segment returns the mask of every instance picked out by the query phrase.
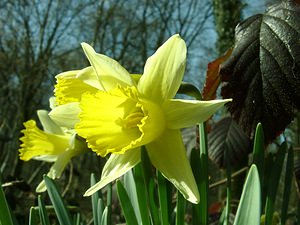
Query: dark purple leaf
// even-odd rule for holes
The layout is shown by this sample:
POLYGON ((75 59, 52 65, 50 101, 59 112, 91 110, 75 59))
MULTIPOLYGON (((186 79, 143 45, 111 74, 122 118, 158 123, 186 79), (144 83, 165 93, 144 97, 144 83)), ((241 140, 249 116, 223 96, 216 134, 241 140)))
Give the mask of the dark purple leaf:
POLYGON ((250 147, 251 143, 249 138, 241 129, 231 117, 226 117, 221 120, 213 126, 211 131, 208 136, 208 146, 209 146, 208 150, 209 156, 212 160, 214 162, 221 168, 226 168, 226 160, 229 159, 229 163, 233 165, 237 165, 247 159, 249 153, 251 148, 250 147))
POLYGON ((266 140, 268 142, 272 140, 283 131, 293 118, 295 110, 300 108, 300 9, 298 5, 289 1, 270 6, 265 14, 254 15, 241 23, 236 27, 235 38, 235 44, 233 52, 229 59, 221 66, 220 75, 223 85, 221 93, 224 98, 233 98, 232 103, 228 104, 229 110, 233 117, 249 136, 253 137, 257 123, 261 122, 263 126, 266 140))

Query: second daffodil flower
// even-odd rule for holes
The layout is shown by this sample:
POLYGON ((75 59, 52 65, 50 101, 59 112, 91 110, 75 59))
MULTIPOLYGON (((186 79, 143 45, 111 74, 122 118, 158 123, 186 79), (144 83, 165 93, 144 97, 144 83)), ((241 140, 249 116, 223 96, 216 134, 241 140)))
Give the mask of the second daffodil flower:
POLYGON ((80 106, 79 121, 75 126, 76 133, 86 139, 89 147, 99 155, 103 157, 110 153, 110 157, 103 168, 101 180, 87 191, 84 195, 90 195, 124 174, 140 162, 141 158, 141 146, 145 146, 148 155, 152 163, 183 195, 186 199, 193 203, 198 203, 200 199, 198 191, 186 153, 180 130, 182 128, 189 127, 206 120, 219 108, 230 100, 199 101, 193 100, 173 99, 177 92, 182 81, 185 67, 187 49, 185 43, 179 35, 174 35, 155 52, 147 61, 144 68, 144 72, 137 84, 126 70, 115 61, 106 56, 96 53, 90 45, 83 43, 83 48, 91 64, 98 81, 95 83, 95 76, 89 76, 93 79, 90 84, 98 84, 101 88, 86 92, 80 96, 80 106))
MULTIPOLYGON (((38 110, 37 113, 44 130, 39 129, 36 124, 35 120, 30 120, 24 123, 25 129, 21 131, 24 135, 20 139, 22 143, 19 151, 19 155, 21 160, 27 161, 31 159, 40 160, 50 162, 54 162, 47 175, 49 177, 53 179, 59 178, 72 157, 79 155, 87 151, 86 144, 81 140, 77 140, 76 135, 74 130, 66 129, 59 127, 48 115, 48 111, 44 110, 38 110)), ((43 180, 36 189, 37 192, 42 192, 46 190, 45 182, 43 180)))

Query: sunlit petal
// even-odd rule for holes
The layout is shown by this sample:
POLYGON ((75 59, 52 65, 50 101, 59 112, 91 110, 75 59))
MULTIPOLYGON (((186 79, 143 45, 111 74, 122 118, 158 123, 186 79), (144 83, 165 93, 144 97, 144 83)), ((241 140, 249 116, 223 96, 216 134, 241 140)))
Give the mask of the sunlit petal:
POLYGON ((94 70, 92 66, 85 68, 81 70, 81 71, 77 73, 76 78, 80 79, 82 81, 87 84, 100 90, 103 90, 103 87, 102 87, 97 75, 94 70))
POLYGON ((58 134, 63 135, 63 132, 61 128, 50 118, 48 114, 49 112, 46 110, 38 110, 37 113, 39 119, 43 127, 43 130, 47 133, 58 134))
POLYGON ((57 156, 55 155, 43 155, 39 156, 36 156, 32 158, 32 159, 40 161, 51 162, 55 162, 57 160, 57 156))
POLYGON ((73 102, 69 103, 62 105, 56 107, 50 111, 49 116, 55 123, 62 127, 73 128, 74 128, 75 124, 79 122, 79 118, 78 116, 80 111, 79 102, 73 102))
POLYGON ((82 43, 82 46, 85 53, 90 62, 94 69, 102 86, 105 90, 109 90, 116 87, 117 85, 126 86, 130 86, 134 85, 134 81, 132 79, 130 75, 125 68, 124 68, 116 61, 104 55, 96 53, 92 47, 86 43, 82 43))
POLYGON ((169 99, 174 97, 179 87, 183 77, 185 67, 186 57, 186 52, 187 52, 185 43, 179 35, 174 35, 166 41, 147 61, 144 69, 144 73, 140 79, 138 86, 138 90, 143 94, 149 98, 157 102, 161 102, 166 99, 169 99))
POLYGON ((128 151, 123 154, 112 154, 106 163, 102 171, 101 180, 93 186, 88 189, 84 195, 89 196, 105 186, 109 183, 115 180, 123 175, 131 169, 140 162, 140 150, 141 149, 137 148, 136 149, 132 149, 128 151))
POLYGON ((167 123, 167 127, 171 129, 177 129, 189 127, 194 125, 205 121, 211 117, 216 111, 226 103, 231 101, 231 99, 220 100, 204 101, 190 100, 172 99, 164 102, 163 106, 166 117, 167 123))
POLYGON ((150 144, 146 145, 147 152, 152 163, 163 175, 180 191, 187 200, 193 203, 198 203, 200 199, 196 183, 188 160, 187 158, 185 149, 179 129, 175 131, 171 130, 168 130, 159 138, 150 144))

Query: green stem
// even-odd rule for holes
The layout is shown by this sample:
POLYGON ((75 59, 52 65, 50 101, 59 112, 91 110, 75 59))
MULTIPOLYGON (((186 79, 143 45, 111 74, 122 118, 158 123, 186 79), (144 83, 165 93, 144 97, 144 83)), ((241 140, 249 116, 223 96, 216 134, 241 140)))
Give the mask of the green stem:
POLYGON ((208 223, 208 171, 208 157, 207 136, 205 124, 206 123, 201 123, 199 126, 200 149, 200 180, 199 191, 200 197, 201 199, 199 204, 200 216, 200 225, 207 225, 208 223))
POLYGON ((160 208, 160 217, 161 225, 169 225, 169 221, 168 206, 168 199, 167 186, 167 182, 166 180, 159 171, 157 171, 158 187, 159 202, 160 208))
POLYGON ((112 184, 110 184, 112 183, 108 184, 107 197, 107 225, 111 225, 112 223, 112 219, 111 221, 112 215, 112 184))
POLYGON ((177 197, 176 214, 176 225, 184 225, 185 208, 185 204, 186 202, 182 195, 178 190, 177 192, 177 197))
POLYGON ((142 224, 145 225, 150 225, 149 210, 147 204, 147 188, 144 181, 143 175, 143 171, 141 163, 134 167, 134 176, 136 184, 137 197, 140 211, 142 224))
POLYGON ((224 225, 228 225, 230 224, 229 220, 230 218, 231 202, 231 167, 229 162, 230 156, 229 158, 227 154, 227 167, 226 171, 227 179, 227 185, 226 190, 227 194, 226 199, 226 203, 225 216, 224 225))
POLYGON ((268 183, 267 197, 266 201, 265 212, 265 225, 271 225, 272 223, 273 216, 274 210, 274 206, 277 192, 279 184, 280 176, 282 170, 282 166, 284 161, 287 146, 286 142, 282 143, 277 153, 275 161, 273 164, 272 169, 272 173, 270 176, 268 183))

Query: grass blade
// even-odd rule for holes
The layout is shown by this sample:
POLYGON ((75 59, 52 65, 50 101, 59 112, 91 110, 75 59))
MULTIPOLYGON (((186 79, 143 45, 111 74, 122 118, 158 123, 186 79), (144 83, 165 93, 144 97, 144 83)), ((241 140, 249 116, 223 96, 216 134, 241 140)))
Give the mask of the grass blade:
MULTIPOLYGON (((38 220, 37 211, 34 207, 32 207, 30 208, 29 219, 29 225, 37 225, 39 224, 37 220, 38 220)), ((7 225, 5 224, 3 223, 3 225, 7 225)))
POLYGON ((98 204, 97 208, 98 220, 98 224, 101 225, 101 222, 103 214, 104 208, 104 204, 103 199, 99 198, 98 201, 97 206, 98 204))
POLYGON ((286 170, 284 188, 283 199, 281 211, 281 224, 283 225, 286 223, 288 208, 290 197, 291 187, 293 178, 294 164, 294 153, 293 148, 289 148, 288 153, 286 164, 286 170))
POLYGON ((8 204, 7 203, 4 192, 2 186, 2 182, 0 181, 0 212, 0 224, 7 225, 13 225, 13 221, 8 204))
MULTIPOLYGON (((91 199, 92 205, 93 217, 94 225, 101 225, 99 224, 98 223, 98 202, 99 196, 98 191, 93 194, 92 193, 91 199)), ((94 174, 95 173, 92 173, 90 179, 90 184, 91 186, 95 185, 97 181, 96 182, 96 178, 94 174)))
POLYGON ((209 191, 208 184, 208 155, 207 138, 206 127, 205 123, 200 123, 199 126, 200 149, 200 176, 199 191, 200 197, 201 199, 199 204, 198 204, 200 216, 199 219, 200 219, 200 223, 198 224, 204 225, 208 224, 208 195, 209 191))
POLYGON ((255 165, 252 165, 247 176, 241 197, 236 216, 234 221, 234 225, 259 225, 260 223, 261 200, 261 192, 259 176, 257 168, 255 165))
MULTIPOLYGON (((198 171, 201 171, 200 160, 199 154, 199 150, 195 148, 193 148, 191 152, 190 159, 190 161, 193 173, 198 187, 198 191, 200 192, 200 183, 201 179, 200 176, 201 172, 198 171)), ((200 202, 199 204, 193 204, 192 207, 192 225, 202 225, 201 221, 200 223, 201 218, 200 217, 201 211, 201 207, 202 197, 200 196, 201 197, 200 202)))
POLYGON ((77 213, 75 216, 74 222, 75 220, 74 224, 76 225, 80 225, 81 221, 80 213, 77 213))
POLYGON ((136 218, 135 213, 128 195, 122 183, 118 180, 117 183, 117 191, 123 213, 127 224, 134 225, 138 225, 138 222, 136 218))
POLYGON ((106 206, 103 212, 103 214, 101 220, 101 224, 99 225, 107 225, 107 219, 108 209, 106 206))
POLYGON ((112 222, 111 218, 112 210, 112 185, 110 182, 107 186, 107 204, 106 209, 107 207, 106 219, 106 223, 107 225, 111 225, 112 223, 110 222, 112 222))
POLYGON ((71 225, 72 224, 69 213, 65 205, 56 185, 53 180, 46 176, 44 176, 45 183, 47 188, 47 191, 49 195, 51 201, 54 207, 54 209, 55 211, 60 224, 69 225, 71 225))
MULTIPOLYGON (((229 219, 230 221, 231 204, 231 170, 231 166, 229 162, 230 157, 227 155, 226 158, 227 159, 226 166, 227 167, 226 170, 227 181, 226 188, 226 204, 225 208, 224 223, 222 224, 227 225, 229 225, 230 224, 229 219)), ((228 154, 229 152, 229 150, 227 150, 226 153, 228 154)))
POLYGON ((159 171, 157 171, 158 187, 159 202, 160 208, 160 217, 161 225, 169 225, 169 217, 168 208, 169 208, 168 204, 168 200, 167 185, 167 181, 159 171))
POLYGON ((273 216, 274 210, 274 206, 277 192, 281 173, 284 160, 287 147, 287 146, 286 142, 283 142, 279 148, 278 152, 277 153, 275 161, 272 166, 272 172, 269 179, 268 184, 267 196, 266 200, 265 213, 265 225, 271 225, 272 223, 273 216))
POLYGON ((136 183, 137 194, 138 198, 139 207, 141 215, 142 224, 145 225, 150 225, 149 210, 148 211, 147 201, 147 197, 146 186, 143 177, 143 171, 141 163, 134 167, 134 175, 136 183))
POLYGON ((258 123, 256 129, 255 137, 254 141, 253 154, 253 162, 257 167, 258 172, 260 177, 261 187, 263 187, 263 183, 264 165, 264 155, 265 151, 264 146, 264 136, 263 129, 261 123, 258 123))
POLYGON ((124 188, 126 189, 126 193, 127 192, 132 205, 135 212, 136 217, 138 222, 138 224, 140 224, 142 223, 140 210, 138 200, 136 187, 136 183, 133 175, 132 170, 129 170, 124 176, 124 188))
POLYGON ((41 222, 42 225, 50 225, 50 223, 47 213, 45 205, 41 197, 41 195, 39 195, 38 198, 38 206, 39 214, 41 222))
POLYGON ((185 216, 185 211, 186 201, 182 195, 178 190, 177 192, 177 197, 176 214, 176 225, 183 225, 185 224, 184 220, 185 216))
POLYGON ((150 216, 152 224, 153 225, 158 225, 160 224, 159 217, 158 209, 156 204, 157 196, 156 188, 154 179, 153 174, 153 168, 149 158, 146 150, 144 146, 142 147, 141 156, 141 161, 143 176, 144 181, 146 189, 147 202, 149 207, 150 216))

